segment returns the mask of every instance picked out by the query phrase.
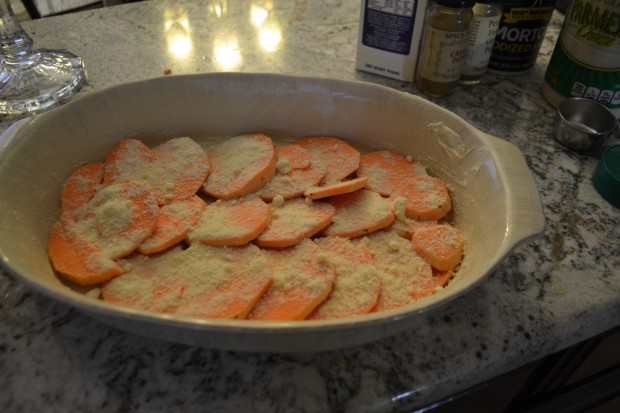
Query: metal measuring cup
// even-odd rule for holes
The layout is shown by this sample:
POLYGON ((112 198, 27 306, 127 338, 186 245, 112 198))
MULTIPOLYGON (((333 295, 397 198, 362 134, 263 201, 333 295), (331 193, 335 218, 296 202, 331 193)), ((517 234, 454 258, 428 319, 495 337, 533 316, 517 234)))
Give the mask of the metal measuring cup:
POLYGON ((558 107, 556 124, 554 132, 554 138, 563 145, 571 149, 578 151, 589 151, 597 148, 613 133, 617 126, 617 122, 614 115, 603 105, 593 100, 586 98, 575 98, 564 99, 558 107))

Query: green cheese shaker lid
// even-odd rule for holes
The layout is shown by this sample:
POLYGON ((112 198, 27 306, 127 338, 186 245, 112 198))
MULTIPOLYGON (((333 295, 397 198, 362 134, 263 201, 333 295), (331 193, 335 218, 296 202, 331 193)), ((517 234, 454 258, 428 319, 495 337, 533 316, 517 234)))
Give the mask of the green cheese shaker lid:
POLYGON ((603 198, 616 207, 620 207, 620 144, 616 144, 608 147, 604 152, 593 175, 593 184, 595 188, 603 198))

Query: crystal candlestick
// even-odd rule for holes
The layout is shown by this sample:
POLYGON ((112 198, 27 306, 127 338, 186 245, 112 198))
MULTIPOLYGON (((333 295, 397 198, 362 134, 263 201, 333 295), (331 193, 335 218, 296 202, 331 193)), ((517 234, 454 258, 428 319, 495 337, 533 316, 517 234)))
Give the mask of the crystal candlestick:
POLYGON ((85 82, 86 78, 82 60, 78 57, 65 51, 57 50, 35 50, 31 39, 14 16, 9 0, 0 0, 0 115, 21 115, 43 111, 59 104, 73 96, 85 82))

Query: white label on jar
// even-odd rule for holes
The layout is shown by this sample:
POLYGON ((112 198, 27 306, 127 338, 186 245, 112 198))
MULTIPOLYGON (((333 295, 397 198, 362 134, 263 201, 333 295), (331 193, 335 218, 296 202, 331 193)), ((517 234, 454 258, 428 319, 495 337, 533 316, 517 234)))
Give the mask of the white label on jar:
POLYGON ((367 5, 368 8, 371 9, 394 14, 402 16, 412 16, 414 7, 414 0, 368 0, 367 5))
POLYGON ((414 8, 415 4, 413 0, 367 0, 367 6, 362 24, 363 30, 363 35, 361 40, 363 45, 388 52, 404 55, 408 55, 411 50, 411 46, 415 15, 414 8))
POLYGON ((491 17, 479 16, 475 16, 471 22, 468 40, 468 46, 464 66, 462 70, 463 74, 469 76, 475 76, 483 74, 487 68, 493 48, 495 38, 501 17, 501 13, 496 16, 491 17))
POLYGON ((428 80, 447 83, 458 80, 461 74, 461 70, 464 63, 467 46, 468 36, 468 31, 452 32, 444 31, 429 27, 425 35, 423 56, 420 65, 420 76, 428 80))

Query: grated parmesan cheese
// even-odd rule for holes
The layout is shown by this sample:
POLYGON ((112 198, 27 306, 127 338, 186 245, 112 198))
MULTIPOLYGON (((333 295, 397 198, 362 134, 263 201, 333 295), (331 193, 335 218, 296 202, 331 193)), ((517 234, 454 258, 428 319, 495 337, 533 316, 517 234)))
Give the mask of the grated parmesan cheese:
POLYGON ((381 282, 381 289, 376 307, 377 311, 395 308, 414 302, 433 293, 434 289, 431 266, 416 253, 410 241, 400 237, 395 231, 383 230, 368 235, 368 248, 373 251, 372 262, 377 269, 379 278, 381 282), (393 248, 394 244, 398 244, 398 249, 393 248))
POLYGON ((291 163, 288 159, 284 158, 278 159, 278 160, 276 164, 276 167, 279 174, 285 175, 291 172, 292 168, 291 167, 291 163))
MULTIPOLYGON (((342 141, 335 140, 333 145, 313 147, 313 140, 330 138, 307 138, 304 146, 291 145, 275 148, 269 138, 258 134, 228 138, 206 151, 188 137, 175 138, 151 150, 136 140, 126 140, 126 144, 102 172, 104 183, 99 185, 97 175, 72 176, 66 184, 84 192, 85 201, 79 201, 65 219, 62 236, 85 244, 86 267, 99 270, 112 270, 120 264, 123 274, 88 292, 88 296, 144 310, 201 318, 320 319, 346 317, 402 306, 444 289, 434 285, 432 267, 418 254, 409 238, 420 228, 438 225, 436 220, 417 221, 409 216, 407 196, 382 197, 376 190, 362 189, 349 194, 331 197, 327 203, 300 196, 306 188, 333 180, 328 173, 328 167, 344 158, 342 141), (158 254, 129 254, 154 231, 155 220, 162 211, 182 218, 191 212, 177 200, 187 198, 184 178, 200 181, 204 191, 212 195, 232 181, 243 187, 258 165, 273 169, 265 181, 251 187, 252 194, 217 199, 206 208, 200 219, 188 232, 189 248, 178 245, 158 254), (251 238, 243 238, 238 246, 208 246, 208 239, 241 239, 240 231, 247 230, 250 208, 254 213, 257 208, 266 210, 262 225, 251 238), (145 216, 153 216, 149 230, 134 225, 145 216), (278 245, 269 245, 270 231, 276 231, 278 245), (316 217, 319 209, 331 216, 327 222, 316 217), (146 196, 149 200, 139 207, 132 201, 146 196), (382 221, 381 226, 371 227, 369 223, 382 221), (131 183, 129 190, 119 183, 131 183), (321 237, 310 239, 321 231, 321 237)), ((407 157, 382 150, 378 155, 386 162, 405 161, 413 179, 404 180, 415 192, 424 194, 424 204, 436 208, 447 202, 422 165, 407 157)), ((389 169, 373 163, 359 166, 358 175, 369 174, 368 181, 380 186, 391 178, 389 169)), ((442 242, 445 248, 453 248, 463 242, 458 233, 449 233, 442 242)), ((195 197, 197 188, 190 188, 189 195, 195 197)))
POLYGON ((264 250, 273 270, 273 283, 261 298, 248 316, 251 319, 276 320, 298 320, 306 318, 331 292, 335 276, 333 267, 327 263, 318 261, 317 255, 321 250, 311 239, 307 239, 292 248, 264 250))
POLYGON ((371 263, 371 258, 365 245, 361 243, 353 243, 349 239, 338 237, 317 238, 316 242, 324 252, 333 266, 336 274, 336 278, 333 289, 329 296, 309 318, 314 319, 330 319, 348 317, 367 313, 375 307, 381 286, 377 270, 371 263))
POLYGON ((161 255, 151 256, 136 255, 121 262, 127 272, 105 284, 102 290, 103 298, 112 302, 122 303, 138 309, 155 311, 193 317, 226 318, 236 318, 247 314, 257 298, 270 285, 272 278, 270 266, 260 249, 252 244, 242 247, 225 247, 226 253, 222 254, 222 248, 208 246, 197 243, 186 249, 175 248, 161 255))

